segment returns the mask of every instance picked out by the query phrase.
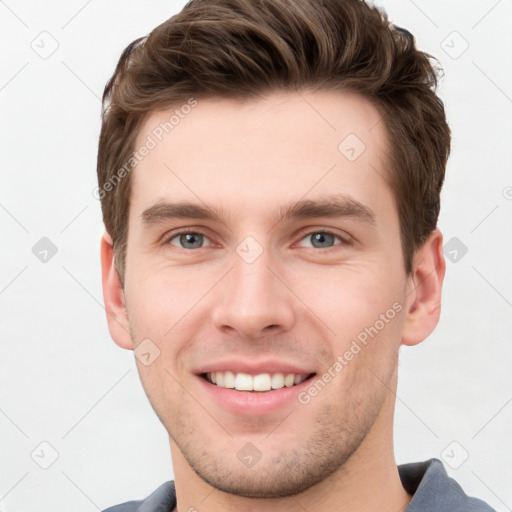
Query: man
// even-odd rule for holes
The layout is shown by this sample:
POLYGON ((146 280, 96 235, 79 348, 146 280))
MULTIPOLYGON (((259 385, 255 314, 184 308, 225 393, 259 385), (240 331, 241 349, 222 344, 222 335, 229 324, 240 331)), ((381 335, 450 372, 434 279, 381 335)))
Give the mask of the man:
POLYGON ((152 406, 169 435, 175 481, 163 483, 150 497, 109 508, 109 512, 136 511, 320 510, 325 511, 492 511, 477 498, 469 498, 436 459, 396 467, 393 449, 393 419, 399 347, 421 343, 438 324, 445 266, 441 233, 436 227, 450 138, 443 105, 435 93, 436 75, 428 55, 417 50, 411 33, 391 25, 384 14, 358 0, 198 0, 188 3, 181 12, 126 48, 106 89, 98 158, 99 193, 106 230, 102 243, 103 290, 110 332, 117 345, 135 352, 141 381, 152 406))

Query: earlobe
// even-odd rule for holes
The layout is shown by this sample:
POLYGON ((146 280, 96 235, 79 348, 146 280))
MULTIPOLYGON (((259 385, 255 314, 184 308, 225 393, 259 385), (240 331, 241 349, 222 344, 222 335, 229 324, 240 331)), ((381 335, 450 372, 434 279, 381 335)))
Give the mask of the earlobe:
POLYGON ((415 253, 413 270, 409 280, 409 289, 407 297, 407 309, 402 337, 402 344, 411 346, 419 343, 430 335, 438 323, 441 309, 441 295, 446 266, 442 247, 443 237, 439 230, 435 229, 420 249, 415 253))
POLYGON ((106 231, 101 238, 101 258, 103 295, 106 312, 109 331, 116 344, 125 349, 133 350, 133 345, 130 333, 123 288, 120 281, 115 265, 113 246, 112 239, 106 231))

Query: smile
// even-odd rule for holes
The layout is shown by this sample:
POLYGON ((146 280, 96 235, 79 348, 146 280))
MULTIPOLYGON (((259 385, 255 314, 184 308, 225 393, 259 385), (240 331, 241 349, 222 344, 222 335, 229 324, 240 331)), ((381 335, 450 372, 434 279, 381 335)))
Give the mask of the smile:
POLYGON ((285 387, 292 387, 301 383, 315 374, 275 373, 261 373, 254 375, 244 372, 218 371, 216 372, 209 372, 202 375, 207 381, 219 387, 241 391, 269 392, 268 391, 281 389, 285 387))

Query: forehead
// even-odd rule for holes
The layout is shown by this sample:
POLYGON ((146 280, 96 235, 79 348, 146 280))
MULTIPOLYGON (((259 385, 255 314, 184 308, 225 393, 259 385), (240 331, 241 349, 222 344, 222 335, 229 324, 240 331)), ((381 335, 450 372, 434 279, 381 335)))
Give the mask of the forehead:
POLYGON ((151 114, 144 123, 136 141, 136 147, 151 146, 132 172, 131 214, 136 215, 155 202, 186 199, 204 203, 229 201, 230 208, 237 212, 262 209, 277 202, 283 203, 333 192, 357 196, 357 200, 371 200, 372 204, 390 200, 386 166, 388 142, 384 124, 376 107, 367 99, 353 93, 339 92, 302 92, 272 93, 262 99, 239 102, 216 99, 201 99, 151 114))

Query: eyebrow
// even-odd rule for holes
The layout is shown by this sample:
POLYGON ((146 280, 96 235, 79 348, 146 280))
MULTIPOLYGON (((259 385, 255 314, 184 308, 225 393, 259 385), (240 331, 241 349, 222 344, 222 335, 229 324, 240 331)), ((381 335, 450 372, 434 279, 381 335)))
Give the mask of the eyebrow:
MULTIPOLYGON (((312 200, 301 200, 278 208, 274 216, 275 223, 290 220, 310 219, 318 217, 337 218, 350 217, 372 225, 376 224, 376 216, 372 209, 357 200, 344 195, 332 195, 323 198, 312 200)), ((223 222, 228 216, 223 208, 216 209, 208 206, 190 202, 179 202, 175 203, 159 202, 144 211, 141 216, 143 225, 150 226, 173 219, 197 219, 223 222)))

